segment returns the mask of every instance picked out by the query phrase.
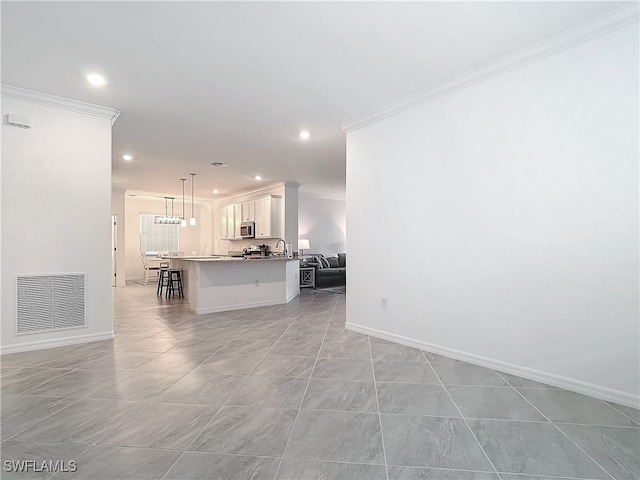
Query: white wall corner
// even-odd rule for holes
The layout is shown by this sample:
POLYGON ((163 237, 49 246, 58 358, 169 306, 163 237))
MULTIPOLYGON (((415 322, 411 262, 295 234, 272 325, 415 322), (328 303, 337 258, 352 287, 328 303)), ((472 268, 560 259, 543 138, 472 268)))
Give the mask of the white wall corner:
POLYGON ((349 329, 625 405, 636 405, 640 397, 638 303, 638 5, 592 22, 591 39, 575 34, 573 48, 538 51, 544 58, 441 97, 347 134, 348 243, 359 247, 351 252, 347 312, 349 329), (397 252, 412 252, 416 255, 394 255, 393 269, 373 260, 387 244, 397 252), (390 308, 380 308, 382 295, 391 299, 390 308), (362 221, 374 212, 376 221, 362 221), (409 223, 412 227, 411 235, 404 234, 409 223))

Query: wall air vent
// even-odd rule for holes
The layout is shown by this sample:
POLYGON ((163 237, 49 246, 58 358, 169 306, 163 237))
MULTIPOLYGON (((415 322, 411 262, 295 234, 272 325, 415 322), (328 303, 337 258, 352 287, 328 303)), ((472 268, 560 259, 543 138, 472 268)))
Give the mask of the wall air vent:
POLYGON ((211 165, 210 166, 221 168, 223 167, 227 167, 228 165, 227 163, 217 162, 213 162, 209 164, 211 165))
POLYGON ((62 274, 48 274, 16 275, 16 330, 18 334, 37 333, 86 326, 86 304, 85 299, 86 285, 84 273, 66 273, 62 274))

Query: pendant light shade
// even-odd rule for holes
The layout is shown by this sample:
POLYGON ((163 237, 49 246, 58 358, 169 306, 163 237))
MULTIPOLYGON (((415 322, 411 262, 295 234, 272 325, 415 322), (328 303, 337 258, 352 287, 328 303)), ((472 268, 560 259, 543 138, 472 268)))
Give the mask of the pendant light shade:
POLYGON ((185 183, 186 179, 182 178, 181 180, 182 184, 182 214, 180 223, 181 227, 186 227, 187 225, 186 219, 185 216, 185 183))
POLYGON ((191 207, 192 208, 191 217, 189 223, 192 227, 196 225, 196 220, 194 212, 194 178, 196 174, 195 173, 191 173, 191 188, 192 192, 191 207))

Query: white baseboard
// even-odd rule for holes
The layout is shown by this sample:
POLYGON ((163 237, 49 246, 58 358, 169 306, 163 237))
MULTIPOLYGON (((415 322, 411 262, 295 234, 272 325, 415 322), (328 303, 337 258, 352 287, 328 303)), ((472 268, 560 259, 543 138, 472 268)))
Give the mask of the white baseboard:
POLYGON ((98 341, 110 340, 114 338, 114 331, 101 333, 60 338, 30 342, 25 342, 17 344, 1 346, 0 349, 0 355, 52 348, 86 343, 98 341))
POLYGON ((214 307, 209 307, 196 309, 195 313, 199 315, 229 311, 233 311, 237 310, 253 308, 264 306, 271 306, 285 303, 286 302, 277 300, 275 301, 269 301, 253 302, 238 304, 233 304, 214 307))
POLYGON ((493 359, 424 342, 360 325, 347 322, 345 328, 350 330, 393 342, 462 361, 549 385, 593 397, 602 400, 614 402, 621 405, 637 408, 640 404, 640 397, 624 392, 534 369, 493 359))
POLYGON ((286 298, 286 302, 284 303, 288 303, 300 295, 300 291, 298 289, 298 291, 294 293, 288 297, 286 298))
POLYGON ((271 306, 285 304, 292 300, 296 295, 295 295, 289 299, 281 299, 266 301, 251 302, 238 304, 232 304, 220 306, 213 307, 209 307, 201 308, 194 310, 196 314, 200 315, 204 314, 215 313, 260 307, 265 306, 271 306))

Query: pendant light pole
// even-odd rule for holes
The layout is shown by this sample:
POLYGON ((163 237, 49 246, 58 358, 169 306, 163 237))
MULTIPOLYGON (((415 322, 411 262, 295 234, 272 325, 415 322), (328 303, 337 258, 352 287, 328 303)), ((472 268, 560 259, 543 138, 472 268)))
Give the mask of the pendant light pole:
POLYGON ((190 222, 189 222, 191 226, 195 226, 196 224, 196 220, 194 212, 194 178, 196 174, 195 173, 191 173, 191 181, 192 197, 191 204, 192 210, 191 215, 190 222))
POLYGON ((175 217, 174 212, 174 197, 164 197, 165 201, 165 216, 155 216, 154 221, 155 224, 176 224, 180 223, 180 217, 175 217), (171 203, 172 209, 172 214, 170 217, 168 214, 168 201, 171 200, 172 204, 171 203))
POLYGON ((182 215, 180 224, 182 228, 187 226, 187 224, 185 216, 185 183, 186 179, 182 177, 181 182, 182 180, 182 215))
POLYGON ((171 200, 172 214, 170 218, 170 222, 168 223, 175 224, 179 223, 179 221, 178 217, 175 216, 174 211, 174 197, 170 197, 171 200))

